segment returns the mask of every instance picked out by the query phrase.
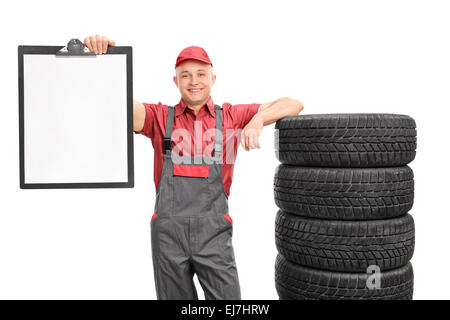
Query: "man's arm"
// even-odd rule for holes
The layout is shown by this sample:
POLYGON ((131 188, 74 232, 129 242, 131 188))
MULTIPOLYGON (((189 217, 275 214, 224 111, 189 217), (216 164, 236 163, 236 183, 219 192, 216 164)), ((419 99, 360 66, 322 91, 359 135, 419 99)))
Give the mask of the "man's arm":
POLYGON ((145 112, 145 108, 143 104, 133 99, 133 131, 138 132, 142 131, 144 126, 146 113, 145 112))
POLYGON ((299 100, 283 97, 271 102, 261 104, 258 111, 244 128, 241 134, 241 143, 247 152, 248 150, 256 148, 260 148, 259 141, 259 136, 264 126, 271 124, 284 117, 298 114, 303 110, 304 106, 299 100))
POLYGON ((258 112, 254 115, 261 117, 264 123, 264 126, 271 124, 284 117, 294 115, 298 115, 302 111, 304 107, 302 103, 298 100, 289 98, 280 98, 272 102, 264 103, 259 107, 258 112))

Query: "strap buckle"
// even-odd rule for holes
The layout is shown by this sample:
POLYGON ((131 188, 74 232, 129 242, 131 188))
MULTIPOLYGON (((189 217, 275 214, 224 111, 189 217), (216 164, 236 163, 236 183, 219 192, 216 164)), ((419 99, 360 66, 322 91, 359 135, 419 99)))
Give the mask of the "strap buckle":
POLYGON ((166 151, 171 151, 172 149, 172 142, 171 138, 164 138, 163 141, 163 145, 164 153, 168 152, 166 151))

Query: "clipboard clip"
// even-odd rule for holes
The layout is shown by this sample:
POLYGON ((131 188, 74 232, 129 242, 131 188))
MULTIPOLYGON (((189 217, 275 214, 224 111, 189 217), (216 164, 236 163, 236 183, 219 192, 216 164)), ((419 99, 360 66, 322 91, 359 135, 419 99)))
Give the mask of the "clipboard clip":
POLYGON ((72 39, 68 42, 67 46, 58 51, 55 55, 60 56, 96 56, 94 52, 92 52, 78 39, 72 39))

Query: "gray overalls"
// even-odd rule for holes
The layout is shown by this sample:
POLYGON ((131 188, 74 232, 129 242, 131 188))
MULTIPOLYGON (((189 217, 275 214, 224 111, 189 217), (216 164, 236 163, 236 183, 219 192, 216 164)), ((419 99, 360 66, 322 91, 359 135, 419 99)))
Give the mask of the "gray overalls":
POLYGON ((215 105, 216 130, 213 157, 172 156, 172 130, 174 119, 174 107, 169 106, 164 141, 164 158, 162 176, 156 194, 155 213, 152 218, 151 229, 152 252, 157 298, 179 300, 189 299, 194 300, 199 299, 192 279, 195 272, 204 291, 206 299, 240 299, 240 290, 232 242, 232 221, 228 213, 228 202, 222 179, 222 153, 223 145, 222 122, 222 107, 215 105))

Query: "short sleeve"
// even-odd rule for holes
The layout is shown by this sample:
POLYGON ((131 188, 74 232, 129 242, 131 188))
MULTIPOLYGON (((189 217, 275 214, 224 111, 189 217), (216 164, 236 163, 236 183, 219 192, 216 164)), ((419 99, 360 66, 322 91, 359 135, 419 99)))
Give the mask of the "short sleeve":
POLYGON ((157 114, 157 109, 158 105, 156 104, 151 104, 143 103, 143 104, 145 108, 145 119, 143 128, 140 132, 135 131, 136 134, 142 134, 147 137, 152 139, 154 134, 155 118, 156 120, 157 114))
POLYGON ((230 110, 230 114, 233 120, 233 127, 236 128, 240 129, 244 128, 257 112, 261 104, 257 104, 253 103, 255 104, 239 104, 231 106, 230 110))

